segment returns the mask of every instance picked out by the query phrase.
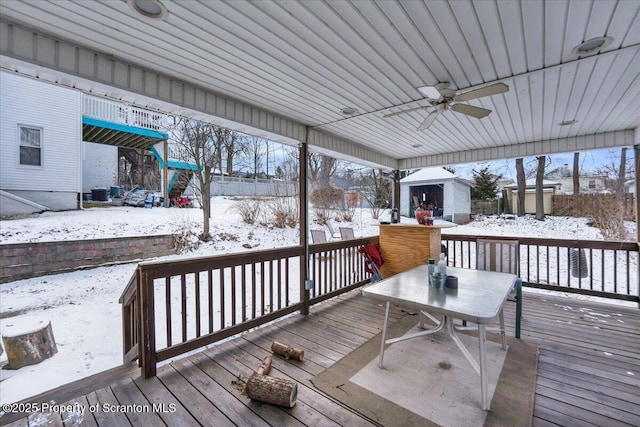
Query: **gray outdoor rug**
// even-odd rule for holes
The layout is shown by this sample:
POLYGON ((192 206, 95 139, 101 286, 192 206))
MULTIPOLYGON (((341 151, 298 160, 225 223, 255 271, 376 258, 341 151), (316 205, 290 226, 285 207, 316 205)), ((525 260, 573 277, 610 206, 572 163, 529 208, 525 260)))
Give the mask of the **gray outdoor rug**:
MULTIPOLYGON (((489 394, 492 398, 489 411, 482 411, 480 401, 480 378, 446 332, 395 343, 387 346, 384 357, 384 369, 378 369, 378 358, 381 335, 379 334, 312 379, 313 385, 341 402, 383 426, 530 426, 532 418, 538 358, 538 345, 510 338, 507 352, 502 350, 495 334, 488 334, 488 350, 489 394)), ((418 316, 408 315, 388 328, 387 339, 418 331, 418 316)), ((458 333, 459 337, 478 361, 478 338, 467 333, 458 333)))

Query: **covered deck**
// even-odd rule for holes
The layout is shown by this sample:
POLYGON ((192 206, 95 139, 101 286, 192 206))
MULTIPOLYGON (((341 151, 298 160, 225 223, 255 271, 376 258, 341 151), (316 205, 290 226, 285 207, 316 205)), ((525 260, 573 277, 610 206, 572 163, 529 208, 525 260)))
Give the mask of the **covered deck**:
MULTIPOLYGON (((362 297, 358 289, 311 307, 309 316, 296 314, 242 334, 224 342, 159 367, 156 378, 142 379, 139 369, 124 366, 28 399, 23 402, 75 405, 76 411, 61 413, 3 414, 0 424, 15 426, 40 425, 263 425, 356 426, 379 425, 376 421, 341 404, 314 387, 309 380, 379 333, 383 319, 383 307, 362 297), (292 409, 286 409, 253 401, 242 393, 242 384, 270 352, 272 340, 285 341, 305 350, 305 361, 296 363, 274 356, 271 375, 298 382, 298 401, 292 409), (97 405, 128 409, 122 412, 86 411, 81 414, 77 408, 97 405)), ((522 339, 539 343, 539 362, 532 425, 537 426, 562 425, 593 425, 624 426, 639 425, 640 377, 640 313, 637 309, 565 297, 526 292, 523 309, 522 339)), ((507 330, 513 336, 515 303, 508 302, 506 309, 507 330)), ((391 314, 393 321, 413 315, 395 306, 391 314)))

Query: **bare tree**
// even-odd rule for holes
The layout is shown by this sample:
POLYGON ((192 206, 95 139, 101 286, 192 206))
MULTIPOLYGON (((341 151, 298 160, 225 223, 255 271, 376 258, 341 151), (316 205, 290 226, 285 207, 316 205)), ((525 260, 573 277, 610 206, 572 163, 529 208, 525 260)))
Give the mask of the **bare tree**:
POLYGON ((515 163, 516 167, 517 179, 517 191, 518 201, 517 212, 517 216, 525 216, 525 208, 526 186, 526 181, 524 169, 523 158, 517 158, 515 163))
POLYGON ((211 203, 210 193, 213 176, 213 170, 220 165, 220 135, 224 134, 216 126, 184 118, 174 118, 173 124, 169 130, 171 134, 171 142, 179 145, 175 153, 180 159, 188 163, 192 163, 196 165, 194 173, 197 178, 198 185, 194 187, 197 193, 203 212, 203 230, 200 238, 205 241, 210 240, 210 225, 211 203))
POLYGON ((542 221, 545 219, 544 204, 543 181, 546 162, 546 156, 538 156, 537 159, 538 163, 536 175, 536 219, 542 221))
POLYGON ((225 156, 226 164, 225 170, 228 176, 233 174, 236 159, 246 150, 244 135, 232 130, 224 129, 224 132, 221 132, 216 136, 220 138, 220 142, 225 156))
POLYGON ((299 177, 299 150, 294 147, 286 147, 285 150, 285 159, 280 166, 283 172, 282 178, 286 180, 294 181, 298 181, 299 177))
POLYGON ((627 173, 626 170, 626 166, 627 160, 626 155, 627 147, 622 147, 620 155, 620 160, 618 170, 617 179, 615 183, 614 190, 617 193, 624 193, 624 186, 627 173))
POLYGON ((320 186, 328 186, 330 182, 330 178, 334 175, 337 169, 337 164, 336 159, 319 153, 311 153, 308 158, 309 172, 309 179, 311 183, 316 183, 320 186))
POLYGON ((262 162, 266 153, 266 149, 265 140, 261 138, 255 137, 249 137, 246 143, 246 151, 249 158, 250 167, 252 171, 254 177, 257 177, 261 169, 262 162))

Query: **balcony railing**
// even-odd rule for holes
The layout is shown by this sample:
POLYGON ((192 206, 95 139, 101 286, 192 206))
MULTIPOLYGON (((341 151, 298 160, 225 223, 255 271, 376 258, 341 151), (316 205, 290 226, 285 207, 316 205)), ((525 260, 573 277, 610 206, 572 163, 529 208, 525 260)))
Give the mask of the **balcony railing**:
POLYGON ((163 114, 98 97, 87 95, 83 95, 82 99, 83 105, 82 115, 84 116, 109 122, 121 124, 148 129, 156 131, 162 131, 166 130, 167 124, 167 116, 163 114))
MULTIPOLYGON (((520 271, 524 286, 622 300, 639 302, 638 279, 638 244, 631 242, 623 242, 576 240, 528 238, 516 238, 489 236, 493 239, 510 239, 519 241, 520 271)), ((442 233, 442 242, 447 248, 449 264, 461 267, 475 268, 475 251, 477 238, 486 236, 455 235, 442 233)))
POLYGON ((146 262, 139 265, 121 297, 123 321, 123 346, 125 363, 139 358, 145 378, 154 375, 157 363, 258 326, 367 283, 363 260, 357 253, 357 249, 372 239, 358 239, 332 243, 310 248, 310 270, 315 278, 312 289, 305 291, 305 280, 301 276, 301 261, 304 257, 304 248, 297 247, 161 262, 146 262))
MULTIPOLYGON (((145 377, 154 376, 157 363, 234 335, 289 314, 369 283, 369 276, 365 271, 363 258, 357 251, 363 244, 379 241, 375 237, 310 245, 308 264, 300 264, 304 257, 304 248, 300 246, 261 251, 160 262, 146 262, 140 264, 122 295, 124 361, 128 362, 139 359, 145 377), (311 281, 305 291, 305 269, 311 281)), ((638 246, 632 243, 519 238, 521 276, 527 286, 638 302, 638 246), (572 273, 571 249, 584 250, 587 265, 577 265, 577 278, 572 273)), ((442 242, 447 247, 449 264, 474 269, 477 236, 443 235, 442 242)))

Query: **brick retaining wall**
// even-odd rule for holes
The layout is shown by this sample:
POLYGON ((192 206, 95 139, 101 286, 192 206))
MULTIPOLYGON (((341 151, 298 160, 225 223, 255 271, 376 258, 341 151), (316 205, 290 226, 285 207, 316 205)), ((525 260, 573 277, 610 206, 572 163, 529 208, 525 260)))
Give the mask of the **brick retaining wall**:
POLYGON ((142 236, 121 238, 47 242, 21 243, 0 245, 0 283, 74 270, 80 267, 94 267, 139 259, 143 259, 167 255, 176 253, 174 235, 159 235, 157 236, 142 236))

